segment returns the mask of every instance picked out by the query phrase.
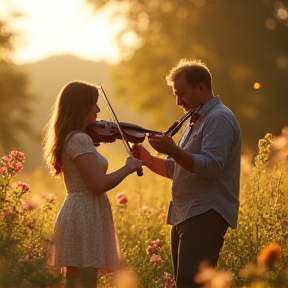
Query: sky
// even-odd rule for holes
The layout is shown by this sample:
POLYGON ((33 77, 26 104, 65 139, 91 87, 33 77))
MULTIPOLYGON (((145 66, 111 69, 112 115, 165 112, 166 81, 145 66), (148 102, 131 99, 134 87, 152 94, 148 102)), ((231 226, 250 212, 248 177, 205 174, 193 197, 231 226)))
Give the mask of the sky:
POLYGON ((112 22, 109 17, 109 11, 101 14, 96 14, 92 7, 82 0, 0 0, 0 14, 5 16, 5 12, 12 9, 20 12, 25 15, 17 20, 12 27, 15 27, 21 35, 21 43, 17 45, 13 58, 13 62, 20 65, 38 61, 53 55, 71 54, 79 58, 96 61, 106 60, 111 63, 115 63, 119 58, 119 52, 115 40, 115 35, 121 25, 121 22, 112 22))

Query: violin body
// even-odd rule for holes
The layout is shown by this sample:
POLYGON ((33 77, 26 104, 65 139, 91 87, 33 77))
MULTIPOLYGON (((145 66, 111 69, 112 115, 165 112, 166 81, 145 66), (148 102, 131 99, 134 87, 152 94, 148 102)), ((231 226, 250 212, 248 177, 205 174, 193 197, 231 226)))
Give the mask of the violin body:
MULTIPOLYGON (((122 136, 114 122, 103 120, 99 120, 92 124, 88 125, 86 129, 86 133, 93 139, 94 145, 98 145, 101 143, 113 143, 118 139, 122 139, 122 136)), ((123 122, 119 122, 125 137, 127 141, 136 144, 142 143, 145 139, 147 133, 152 133, 157 134, 161 133, 161 132, 144 128, 138 125, 130 123, 123 122)))

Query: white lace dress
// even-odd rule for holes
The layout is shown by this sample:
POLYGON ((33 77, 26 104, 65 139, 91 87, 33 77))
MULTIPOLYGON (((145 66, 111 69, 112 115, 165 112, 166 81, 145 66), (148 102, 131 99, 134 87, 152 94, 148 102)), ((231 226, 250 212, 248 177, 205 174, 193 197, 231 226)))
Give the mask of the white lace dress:
POLYGON ((52 266, 57 267, 65 267, 69 266, 84 267, 92 267, 99 268, 99 274, 109 272, 117 267, 120 256, 118 242, 113 220, 110 203, 106 193, 99 196, 93 194, 82 180, 75 165, 74 161, 77 156, 86 153, 96 153, 100 168, 106 173, 108 166, 106 158, 99 154, 93 145, 92 139, 85 133, 78 132, 73 134, 68 135, 66 139, 66 147, 63 159, 63 169, 64 181, 67 192, 67 195, 58 214, 51 243, 51 255, 48 263, 52 266))

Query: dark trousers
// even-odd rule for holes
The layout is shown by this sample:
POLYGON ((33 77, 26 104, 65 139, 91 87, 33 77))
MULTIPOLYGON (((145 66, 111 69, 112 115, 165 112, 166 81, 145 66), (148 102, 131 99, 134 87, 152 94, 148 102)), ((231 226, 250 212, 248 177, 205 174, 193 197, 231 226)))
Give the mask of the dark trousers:
POLYGON ((182 222, 172 227, 171 234, 171 248, 175 279, 177 288, 182 288, 199 287, 193 280, 198 272, 199 265, 202 261, 206 261, 212 266, 216 267, 219 259, 219 253, 223 245, 224 240, 224 236, 228 228, 228 224, 221 215, 214 210, 210 210, 202 214, 189 218, 182 222))

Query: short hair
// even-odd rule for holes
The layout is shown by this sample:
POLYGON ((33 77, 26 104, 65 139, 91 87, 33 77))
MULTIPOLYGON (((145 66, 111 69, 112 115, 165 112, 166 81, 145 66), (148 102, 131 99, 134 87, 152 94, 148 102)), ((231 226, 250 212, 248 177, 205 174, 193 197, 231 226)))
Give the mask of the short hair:
POLYGON ((172 86, 175 81, 175 80, 184 75, 186 80, 187 84, 192 87, 196 87, 197 84, 201 83, 205 85, 207 89, 211 90, 212 92, 212 76, 207 66, 200 60, 194 60, 182 59, 171 69, 166 77, 166 81, 168 86, 172 86))

